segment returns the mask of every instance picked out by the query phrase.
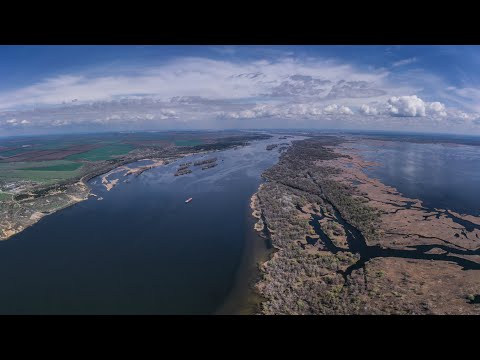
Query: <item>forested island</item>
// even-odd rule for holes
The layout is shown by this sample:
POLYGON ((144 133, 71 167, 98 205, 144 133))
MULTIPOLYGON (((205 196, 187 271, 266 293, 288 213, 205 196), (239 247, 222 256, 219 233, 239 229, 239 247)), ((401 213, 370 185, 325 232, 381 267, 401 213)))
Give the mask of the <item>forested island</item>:
POLYGON ((178 176, 185 175, 193 172, 192 171, 192 170, 187 167, 183 168, 179 168, 175 173, 174 176, 178 176))
POLYGON ((217 160, 217 158, 215 157, 213 158, 211 158, 203 160, 196 161, 194 162, 194 166, 198 166, 203 165, 215 163, 217 160))
POLYGON ((201 167, 202 170, 206 170, 207 169, 212 168, 218 165, 216 162, 212 162, 210 163, 209 163, 201 167))
POLYGON ((188 168, 192 165, 192 162, 188 162, 186 163, 180 164, 174 176, 179 176, 191 173, 193 171, 188 168))

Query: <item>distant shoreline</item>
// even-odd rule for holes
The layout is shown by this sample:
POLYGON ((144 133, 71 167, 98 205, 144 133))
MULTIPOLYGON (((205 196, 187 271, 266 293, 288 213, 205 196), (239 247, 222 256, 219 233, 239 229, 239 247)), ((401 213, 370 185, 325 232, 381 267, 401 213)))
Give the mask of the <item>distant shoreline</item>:
MULTIPOLYGON (((8 240, 33 225, 46 216, 50 215, 88 199, 91 192, 88 182, 96 177, 106 176, 113 171, 139 161, 143 161, 147 160, 159 163, 160 161, 164 165, 168 161, 175 161, 192 155, 205 154, 241 146, 237 144, 233 144, 222 149, 200 150, 191 152, 170 154, 165 156, 146 156, 143 154, 138 154, 136 158, 130 158, 120 159, 119 163, 109 164, 105 164, 104 168, 95 169, 90 173, 85 174, 80 177, 74 182, 71 180, 61 183, 46 186, 44 191, 50 191, 54 194, 59 195, 65 195, 69 197, 69 201, 56 208, 49 210, 48 213, 34 210, 27 208, 29 212, 30 216, 24 223, 20 223, 14 219, 11 221, 10 226, 6 226, 0 229, 0 241, 8 240), (64 186, 66 193, 60 193, 54 189, 64 186), (80 196, 68 195, 69 190, 80 196)), ((105 179, 104 185, 109 192, 118 182, 111 182, 105 179)), ((17 200, 11 200, 14 205, 17 200)), ((161 165, 155 163, 153 167, 161 165)), ((142 172, 150 169, 141 169, 142 172)), ((241 145, 245 146, 248 142, 241 145)), ((131 173, 138 172, 136 170, 131 173)))

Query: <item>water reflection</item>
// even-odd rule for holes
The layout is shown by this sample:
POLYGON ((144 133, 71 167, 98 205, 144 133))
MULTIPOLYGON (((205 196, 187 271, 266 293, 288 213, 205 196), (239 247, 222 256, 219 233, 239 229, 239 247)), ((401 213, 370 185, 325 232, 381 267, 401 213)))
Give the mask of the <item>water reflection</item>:
POLYGON ((455 211, 479 215, 480 193, 480 147, 463 145, 453 146, 445 144, 422 144, 403 142, 384 142, 380 143, 376 141, 361 141, 351 146, 361 151, 361 154, 368 160, 382 163, 382 166, 376 166, 366 170, 369 175, 376 177, 386 184, 395 187, 402 193, 409 197, 418 198, 424 201, 425 206, 451 209, 455 211))

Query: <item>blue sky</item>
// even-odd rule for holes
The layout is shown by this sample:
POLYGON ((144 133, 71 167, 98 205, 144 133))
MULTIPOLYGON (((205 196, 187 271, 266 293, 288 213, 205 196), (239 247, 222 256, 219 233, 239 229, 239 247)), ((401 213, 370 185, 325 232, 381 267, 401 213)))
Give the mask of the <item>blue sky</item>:
POLYGON ((480 46, 208 46, 0 46, 0 135, 98 130, 202 128, 302 127, 352 129, 374 129, 469 133, 480 133, 480 72, 480 46))

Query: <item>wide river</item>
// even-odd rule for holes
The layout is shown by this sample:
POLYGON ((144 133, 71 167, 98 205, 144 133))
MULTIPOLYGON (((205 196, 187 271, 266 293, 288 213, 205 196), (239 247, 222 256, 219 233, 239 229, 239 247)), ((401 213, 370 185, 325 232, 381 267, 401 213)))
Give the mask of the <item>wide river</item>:
POLYGON ((94 197, 51 215, 7 241, 0 242, 0 314, 177 314, 248 313, 253 311, 256 301, 250 286, 255 279, 257 262, 266 258, 267 252, 264 242, 253 230, 254 221, 249 208, 250 198, 262 181, 260 176, 263 171, 276 163, 279 156, 278 148, 266 151, 267 144, 289 142, 294 139, 280 140, 275 135, 272 139, 253 142, 249 145, 235 149, 187 157, 170 164, 149 170, 137 177, 132 175, 125 177, 123 171, 108 178, 121 180, 109 193, 98 177, 90 181, 92 192, 103 200, 94 197), (193 173, 177 177, 173 176, 179 163, 217 156, 218 166, 205 170, 192 166, 193 173), (194 200, 187 204, 183 201, 190 197, 194 200))

